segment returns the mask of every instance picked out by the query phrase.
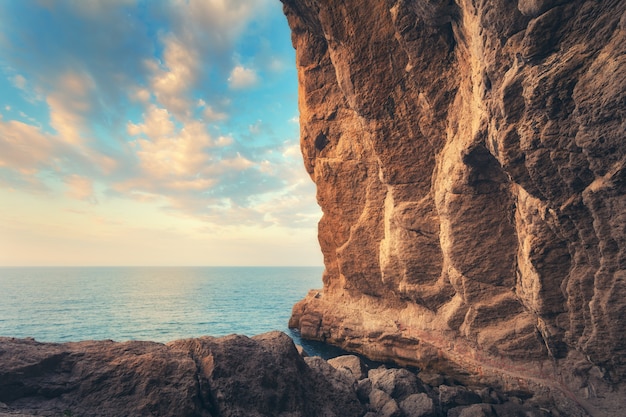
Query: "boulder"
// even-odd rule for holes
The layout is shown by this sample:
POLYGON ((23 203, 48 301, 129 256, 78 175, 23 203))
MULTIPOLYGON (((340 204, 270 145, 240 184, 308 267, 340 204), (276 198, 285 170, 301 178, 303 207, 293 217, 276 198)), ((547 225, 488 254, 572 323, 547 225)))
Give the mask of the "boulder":
POLYGON ((491 405, 485 404, 472 404, 474 405, 456 407, 449 410, 446 417, 504 417, 495 413, 491 405))
POLYGON ((395 399, 402 400, 412 394, 420 392, 424 392, 423 386, 414 374, 408 370, 403 368, 397 368, 387 369, 381 366, 380 368, 369 370, 368 377, 372 381, 372 386, 385 392, 395 399))
POLYGON ((422 393, 410 395, 400 402, 400 408, 406 416, 413 417, 433 417, 435 410, 433 400, 426 395, 428 394, 422 393))
POLYGON ((328 363, 335 368, 339 370, 346 370, 357 380, 363 379, 366 375, 365 368, 361 360, 358 356, 352 355, 342 355, 328 360, 328 363))
POLYGON ((378 412, 389 402, 394 401, 392 397, 387 393, 379 389, 373 388, 369 395, 369 401, 370 409, 378 412))
POLYGON ((439 388, 439 401, 440 405, 444 410, 459 406, 464 406, 483 402, 480 396, 464 387, 458 386, 453 386, 441 385, 439 388))

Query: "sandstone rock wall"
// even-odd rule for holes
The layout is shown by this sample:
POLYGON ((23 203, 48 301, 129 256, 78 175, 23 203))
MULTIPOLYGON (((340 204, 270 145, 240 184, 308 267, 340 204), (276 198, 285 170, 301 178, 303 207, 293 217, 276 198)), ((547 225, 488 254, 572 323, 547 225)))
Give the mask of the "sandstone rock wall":
POLYGON ((317 185, 319 203, 324 213, 319 225, 319 239, 326 266, 323 292, 314 292, 295 307, 291 325, 300 328, 304 337, 326 341, 379 358, 393 358, 401 362, 494 375, 508 382, 511 375, 557 382, 588 403, 589 410, 611 408, 598 402, 599 392, 613 392, 612 397, 626 401, 626 189, 626 1, 495 0, 395 0, 357 1, 283 0, 297 57, 302 150, 306 168, 317 185))

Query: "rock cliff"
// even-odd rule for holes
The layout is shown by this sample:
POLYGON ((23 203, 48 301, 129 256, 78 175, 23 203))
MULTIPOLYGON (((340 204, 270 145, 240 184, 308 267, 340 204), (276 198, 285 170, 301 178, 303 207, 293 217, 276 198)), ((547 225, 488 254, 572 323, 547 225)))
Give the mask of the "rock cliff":
POLYGON ((325 262, 324 287, 295 306, 290 325, 299 328, 304 338, 323 340, 373 357, 463 374, 501 385, 525 384, 540 389, 561 390, 578 399, 591 415, 616 415, 626 399, 626 2, 622 0, 591 1, 533 0, 394 0, 358 1, 283 0, 297 57, 302 150, 305 166, 317 186, 317 197, 324 214, 319 224, 319 239, 325 262))

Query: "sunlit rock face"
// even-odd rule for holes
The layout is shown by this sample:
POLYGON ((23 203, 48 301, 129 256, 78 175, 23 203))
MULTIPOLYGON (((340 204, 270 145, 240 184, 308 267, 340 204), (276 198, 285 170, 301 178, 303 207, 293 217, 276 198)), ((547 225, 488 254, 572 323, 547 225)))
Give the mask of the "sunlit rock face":
POLYGON ((493 0, 395 0, 359 1, 283 0, 297 57, 302 150, 306 168, 317 185, 317 197, 324 213, 319 225, 319 239, 325 261, 324 290, 312 293, 294 308, 291 325, 300 328, 303 336, 326 341, 376 357, 427 367, 468 371, 511 384, 517 375, 548 385, 557 380, 598 416, 625 399, 626 361, 626 1, 493 0), (615 403, 597 396, 611 390, 615 403))

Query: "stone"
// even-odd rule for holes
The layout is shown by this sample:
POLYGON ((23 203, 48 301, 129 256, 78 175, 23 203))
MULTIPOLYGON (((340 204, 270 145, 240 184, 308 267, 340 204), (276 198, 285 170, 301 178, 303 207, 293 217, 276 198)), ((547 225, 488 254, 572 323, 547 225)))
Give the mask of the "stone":
POLYGON ((372 390, 372 383, 370 379, 369 378, 365 378, 357 382, 357 395, 360 401, 363 403, 369 402, 369 396, 372 390))
POLYGON ((365 369, 362 362, 360 358, 354 355, 343 355, 327 360, 328 364, 339 370, 347 370, 356 380, 360 380, 366 377, 365 369))
POLYGON ((0 400, 13 409, 25 414, 54 413, 60 415, 68 409, 75 415, 105 416, 118 415, 174 415, 174 409, 179 416, 212 415, 211 404, 208 400, 203 379, 197 380, 197 365, 188 353, 181 354, 162 344, 147 342, 134 342, 116 343, 111 341, 58 344, 45 344, 26 339, 0 338, 0 400))
POLYGON ((390 369, 380 368, 369 370, 368 377, 372 383, 373 388, 379 389, 385 392, 395 399, 401 400, 412 394, 423 392, 423 388, 415 375, 406 369, 402 368, 394 368, 390 369))
POLYGON ((400 402, 399 406, 406 416, 415 417, 429 417, 434 415, 434 404, 432 399, 428 397, 428 395, 424 393, 410 395, 400 402))
POLYGON ((504 402, 504 399, 501 394, 489 387, 485 387, 476 392, 480 397, 483 403, 494 404, 500 404, 504 402))
POLYGON ((392 397, 387 393, 377 388, 373 388, 369 395, 369 400, 370 408, 375 411, 379 412, 388 402, 393 401, 392 397))
POLYGON ((378 417, 403 417, 402 411, 400 409, 396 401, 392 399, 385 404, 378 413, 378 417))
POLYGON ((175 341, 170 343, 94 341, 59 344, 37 342, 31 339, 0 338, 0 401, 7 407, 0 410, 7 415, 142 416, 269 416, 291 417, 296 416, 360 416, 365 412, 353 389, 354 381, 327 364, 316 364, 310 369, 286 333, 272 332, 251 338, 233 335, 220 338, 206 337, 175 341))
POLYGON ((473 404, 475 405, 456 407, 449 410, 446 417, 504 417, 499 414, 495 414, 491 406, 487 404, 473 404))
POLYGON ((299 86, 300 138, 305 167, 317 187, 317 198, 323 212, 317 231, 325 266, 323 286, 295 306, 289 326, 298 327, 305 338, 325 341, 378 360, 391 361, 454 377, 463 382, 551 392, 554 397, 585 398, 587 410, 606 415, 617 415, 626 401, 626 187, 626 105, 626 2, 619 0, 422 1, 413 0, 359 1, 282 0, 295 47, 299 86))
POLYGON ((423 383, 431 386, 436 387, 445 383, 445 379, 443 375, 437 373, 425 372, 419 372, 418 377, 423 383))
POLYGON ((318 356, 304 358, 306 363, 315 373, 319 375, 321 379, 329 382, 332 387, 334 395, 338 396, 355 397, 356 393, 356 382, 350 373, 345 371, 339 370, 332 366, 325 360, 318 356))
POLYGON ((464 387, 456 386, 451 386, 441 385, 439 388, 439 402, 442 407, 447 408, 455 406, 469 405, 483 402, 480 396, 464 387))
POLYGON ((494 405, 493 408, 496 413, 498 417, 549 417, 552 415, 549 411, 517 404, 510 402, 502 404, 494 405))

